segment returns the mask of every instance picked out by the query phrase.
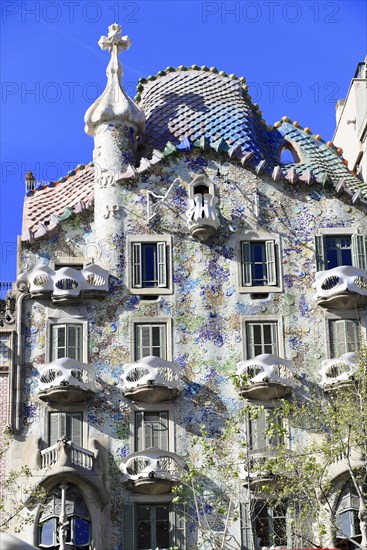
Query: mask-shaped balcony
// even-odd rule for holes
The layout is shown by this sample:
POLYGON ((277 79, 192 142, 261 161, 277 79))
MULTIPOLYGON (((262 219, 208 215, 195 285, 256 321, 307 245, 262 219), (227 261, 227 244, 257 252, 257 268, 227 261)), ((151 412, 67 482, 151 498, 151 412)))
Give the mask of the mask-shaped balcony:
POLYGON ((186 213, 190 234, 201 241, 205 241, 216 233, 220 225, 218 213, 216 207, 218 200, 214 195, 207 193, 198 193, 189 198, 189 207, 186 213))
POLYGON ((239 391, 242 396, 248 399, 255 399, 267 401, 274 399, 282 398, 291 393, 295 375, 292 369, 292 361, 281 358, 271 354, 263 354, 249 360, 237 363, 237 377, 239 385, 239 391))
POLYGON ((68 468, 78 467, 89 471, 93 469, 95 460, 94 453, 75 444, 66 437, 64 436, 57 441, 57 443, 45 449, 40 451, 41 457, 41 469, 49 469, 53 467, 58 470, 68 468))
POLYGON ((40 367, 39 380, 39 398, 45 402, 63 404, 88 402, 94 397, 95 391, 95 366, 88 364, 79 362, 73 359, 67 358, 61 358, 40 367))
POLYGON ((356 307, 361 307, 367 303, 367 271, 351 266, 340 266, 329 270, 317 272, 315 276, 315 282, 313 286, 316 290, 316 296, 317 304, 325 308, 338 309, 352 309, 356 307))
POLYGON ((123 474, 123 481, 129 489, 136 493, 156 495, 171 492, 172 487, 180 482, 181 475, 184 465, 183 459, 177 454, 155 448, 152 447, 140 452, 133 453, 124 459, 120 467, 123 474))
POLYGON ((45 298, 51 295, 52 302, 60 303, 80 302, 84 297, 93 298, 99 298, 104 296, 108 293, 109 287, 108 283, 109 279, 109 272, 97 265, 93 264, 81 270, 78 270, 71 267, 63 267, 55 271, 48 266, 40 265, 29 271, 19 275, 17 280, 18 288, 22 291, 28 290, 32 297, 45 298))
POLYGON ((334 390, 338 390, 351 384, 353 375, 357 367, 356 353, 352 352, 344 354, 337 358, 329 359, 323 361, 320 373, 321 380, 320 384, 325 392, 331 392, 334 390))
POLYGON ((182 390, 182 385, 180 367, 178 363, 167 361, 158 357, 152 356, 147 356, 134 363, 124 365, 124 372, 122 376, 122 386, 125 396, 137 401, 149 403, 156 403, 164 401, 170 401, 176 397, 182 390))

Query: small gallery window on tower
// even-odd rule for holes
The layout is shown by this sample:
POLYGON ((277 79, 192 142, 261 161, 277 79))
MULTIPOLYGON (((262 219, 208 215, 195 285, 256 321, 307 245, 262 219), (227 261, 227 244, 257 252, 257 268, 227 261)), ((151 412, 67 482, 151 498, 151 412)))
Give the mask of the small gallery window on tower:
POLYGON ((240 292, 253 293, 257 294, 261 293, 278 292, 282 291, 280 272, 280 246, 279 237, 268 235, 260 234, 254 231, 247 231, 239 242, 239 282, 240 292))
POLYGON ((300 159, 298 154, 294 147, 290 144, 288 144, 282 149, 280 159, 281 164, 295 164, 300 162, 300 159))
POLYGON ((171 268, 171 238, 167 236, 128 236, 128 257, 129 261, 128 278, 128 286, 131 292, 135 294, 146 295, 159 295, 172 293, 171 268))

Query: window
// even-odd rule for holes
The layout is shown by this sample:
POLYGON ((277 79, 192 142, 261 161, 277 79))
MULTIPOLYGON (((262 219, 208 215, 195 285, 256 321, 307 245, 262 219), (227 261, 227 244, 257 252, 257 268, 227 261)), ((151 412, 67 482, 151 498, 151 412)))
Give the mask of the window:
POLYGON ((148 550, 152 548, 157 549, 164 549, 170 547, 170 538, 169 533, 170 529, 169 524, 169 506, 167 505, 137 505, 137 528, 138 550, 148 550))
POLYGON ((8 371, 10 368, 11 353, 10 346, 10 339, 9 335, 5 334, 1 334, 0 337, 0 370, 4 371, 8 371))
MULTIPOLYGON (((71 485, 66 488, 65 508, 68 524, 66 530, 66 547, 71 550, 91 549, 91 524, 89 514, 83 499, 76 487, 71 485)), ((39 546, 42 548, 55 549, 60 549, 59 528, 59 520, 62 502, 60 489, 56 489, 48 498, 39 520, 39 546)))
POLYGON ((360 332, 358 319, 338 319, 338 320, 329 320, 330 334, 330 349, 332 358, 339 357, 346 353, 358 351, 359 347, 360 332))
POLYGON ((247 550, 256 550, 265 547, 287 547, 286 517, 286 506, 281 504, 276 506, 269 506, 266 502, 256 501, 251 506, 247 503, 241 505, 241 519, 242 541, 242 547, 247 550), (251 529, 254 532, 252 537, 251 529))
POLYGON ((76 445, 82 447, 83 416, 83 412, 49 412, 49 446, 56 444, 57 440, 64 436, 71 440, 76 445))
POLYGON ((329 235, 321 235, 315 237, 317 271, 322 271, 332 269, 339 266, 352 266, 362 269, 367 269, 366 236, 359 234, 352 234, 340 235, 333 234, 329 235))
POLYGON ((278 329, 277 322, 246 322, 247 359, 250 359, 262 354, 269 354, 278 355, 278 340, 277 335, 278 329))
POLYGON ((171 293, 171 287, 169 263, 170 259, 170 238, 162 236, 158 238, 144 237, 129 237, 128 241, 130 262, 131 266, 129 276, 129 286, 132 293, 139 294, 149 294, 154 295, 171 293))
POLYGON ((242 286, 257 286, 261 287, 266 286, 272 286, 276 285, 275 245, 273 240, 267 241, 242 242, 242 286))
POLYGON ((153 447, 161 449, 165 451, 169 451, 169 436, 168 413, 167 411, 163 412, 135 412, 135 450, 138 452, 153 447))
POLYGON ((83 325, 79 324, 73 324, 56 324, 51 326, 51 341, 52 347, 51 360, 53 361, 57 359, 67 357, 79 361, 83 361, 83 325))
POLYGON ((134 326, 135 336, 134 334, 135 348, 135 360, 138 360, 144 357, 151 356, 159 357, 163 359, 167 359, 167 325, 162 323, 152 324, 140 324, 136 323, 134 326))
POLYGON ((337 509, 337 516, 336 516, 338 531, 337 529, 336 536, 338 540, 338 546, 340 546, 340 539, 344 539, 345 536, 360 541, 361 537, 360 523, 358 518, 359 504, 359 498, 353 483, 349 481, 345 485, 341 493, 337 509))
POLYGON ((248 443, 250 451, 265 451, 270 448, 278 446, 283 442, 282 421, 279 413, 273 409, 269 408, 261 410, 256 418, 250 418, 248 422, 248 443), (271 426, 275 427, 271 431, 271 435, 267 434, 267 430, 271 426), (280 426, 278 431, 275 426, 280 426))
POLYGON ((184 513, 184 508, 182 504, 156 503, 154 504, 125 504, 123 512, 124 518, 124 548, 131 550, 167 550, 172 547, 177 547, 181 550, 186 550, 186 543, 184 513))
POLYGON ((246 231, 243 236, 238 242, 239 274, 239 284, 241 292, 261 293, 278 292, 282 290, 281 284, 280 267, 280 243, 279 236, 260 233, 253 231, 246 231))

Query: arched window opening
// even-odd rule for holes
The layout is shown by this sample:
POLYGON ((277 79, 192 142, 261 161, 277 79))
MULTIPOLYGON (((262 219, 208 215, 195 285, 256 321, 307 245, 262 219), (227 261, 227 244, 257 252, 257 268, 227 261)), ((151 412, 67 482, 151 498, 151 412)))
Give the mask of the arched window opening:
POLYGON ((300 159, 295 149, 290 145, 287 145, 282 149, 281 154, 281 158, 280 160, 282 164, 290 164, 299 163, 300 159))
POLYGON ((359 503, 359 498, 356 490, 352 482, 348 481, 344 487, 339 498, 336 517, 337 530, 336 535, 336 546, 344 550, 351 550, 357 547, 350 539, 360 542, 361 538, 361 533, 358 515, 359 503))
POLYGON ((68 550, 91 550, 91 523, 89 514, 83 498, 79 491, 74 485, 62 484, 59 487, 54 489, 50 494, 39 518, 39 547, 54 550, 58 550, 61 548, 68 550))

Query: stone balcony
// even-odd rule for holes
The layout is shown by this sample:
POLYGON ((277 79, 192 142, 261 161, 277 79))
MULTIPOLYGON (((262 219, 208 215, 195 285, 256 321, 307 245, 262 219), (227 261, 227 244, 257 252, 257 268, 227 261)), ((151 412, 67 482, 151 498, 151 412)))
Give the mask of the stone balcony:
POLYGON ((63 267, 55 271, 49 267, 44 265, 40 265, 29 271, 19 275, 17 279, 17 286, 22 291, 29 291, 32 297, 43 298, 50 296, 54 303, 59 303, 80 302, 84 297, 91 298, 99 298, 103 297, 108 293, 109 287, 109 272, 97 265, 93 264, 81 270, 78 270, 71 267, 63 267))
POLYGON ((339 309, 352 309, 356 307, 361 307, 367 303, 367 271, 351 266, 340 266, 329 270, 317 272, 315 276, 315 282, 313 286, 316 290, 316 299, 318 304, 324 308, 339 309))
POLYGON ((134 363, 124 365, 124 371, 122 377, 122 388, 125 396, 137 401, 149 403, 156 403, 164 401, 170 401, 176 397, 182 390, 182 378, 179 364, 174 362, 167 361, 158 357, 152 356, 147 356, 134 363))
POLYGON ((89 471, 93 469, 95 457, 93 452, 76 445, 65 437, 63 437, 54 445, 40 451, 41 457, 41 469, 48 469, 53 467, 57 470, 76 467, 84 469, 89 471))
POLYGON ((41 400, 50 403, 64 404, 77 403, 84 403, 93 399, 96 390, 95 385, 95 366, 88 364, 79 362, 73 359, 67 358, 61 358, 40 367, 39 372, 39 390, 38 395, 41 400))
POLYGON ((293 384, 295 379, 295 374, 292 368, 292 361, 287 360, 271 354, 261 354, 252 359, 246 361, 242 361, 237 364, 237 377, 239 384, 239 391, 242 396, 248 399, 255 399, 267 401, 274 399, 282 398, 291 393, 293 384))
POLYGON ((184 466, 184 462, 182 458, 174 453, 155 448, 149 448, 144 451, 133 453, 125 458, 120 467, 123 474, 123 481, 129 489, 136 493, 155 495, 171 492, 172 487, 180 482, 181 474, 184 466))
POLYGON ((352 380, 353 373, 355 372, 357 365, 357 360, 356 353, 350 352, 351 353, 346 353, 336 358, 324 360, 321 367, 320 374, 321 380, 320 384, 326 393, 350 385, 352 380))
POLYGON ((215 196, 208 193, 200 194, 202 193, 198 193, 189 198, 189 207, 186 213, 187 220, 190 233, 193 237, 197 238, 201 241, 206 241, 207 239, 215 234, 220 226, 219 218, 216 206, 218 200, 215 196))

